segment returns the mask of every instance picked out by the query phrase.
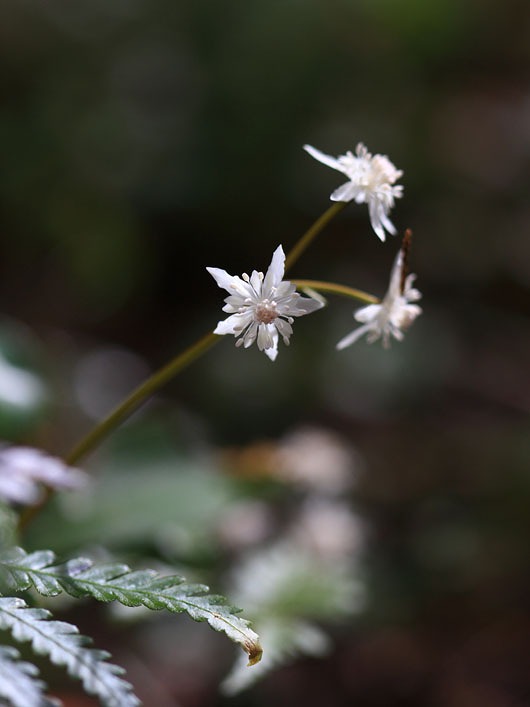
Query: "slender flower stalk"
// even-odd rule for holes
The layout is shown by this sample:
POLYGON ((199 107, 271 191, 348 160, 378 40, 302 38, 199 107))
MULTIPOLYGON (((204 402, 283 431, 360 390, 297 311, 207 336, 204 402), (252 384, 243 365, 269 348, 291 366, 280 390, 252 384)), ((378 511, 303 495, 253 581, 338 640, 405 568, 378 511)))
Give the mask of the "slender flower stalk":
POLYGON ((125 420, 148 398, 180 372, 212 347, 218 341, 219 337, 213 333, 209 333, 201 338, 191 346, 172 360, 168 364, 157 371, 139 386, 102 421, 94 427, 66 457, 66 462, 71 465, 76 463, 89 452, 100 444, 100 442, 125 420))
MULTIPOLYGON (((156 372, 140 385, 85 436, 70 452, 65 458, 65 463, 71 466, 75 464, 93 450, 122 423, 147 399, 178 373, 189 365, 201 355, 209 350, 221 338, 210 332, 203 337, 156 372)), ((23 530, 50 500, 54 493, 54 489, 47 487, 39 503, 26 508, 20 517, 19 529, 23 530)))
MULTIPOLYGON (((100 442, 126 419, 150 396, 219 341, 221 337, 212 333, 208 333, 154 374, 135 390, 106 417, 93 428, 67 456, 66 460, 68 464, 74 464, 98 446, 100 442)), ((331 220, 345 207, 344 203, 337 203, 326 210, 310 227, 301 237, 289 252, 285 260, 285 271, 292 267, 309 245, 331 220)))
MULTIPOLYGON (((212 333, 208 333, 149 378, 134 391, 105 418, 93 428, 89 434, 65 457, 68 464, 74 464, 99 445, 100 441, 109 434, 128 417, 150 396, 219 341, 221 337, 212 333)), ((331 220, 345 207, 344 203, 337 203, 326 210, 310 227, 301 237, 289 252, 285 260, 285 271, 292 267, 309 245, 331 220)))
MULTIPOLYGON (((217 343, 222 338, 214 333, 209 332, 183 352, 178 355, 162 368, 151 376, 128 396, 88 433, 70 452, 65 458, 66 464, 73 465, 90 453, 153 394, 217 343)), ((332 206, 313 223, 292 248, 285 259, 285 270, 289 269, 295 263, 310 244, 325 227, 344 207, 344 203, 337 203, 332 206)), ((19 525, 21 529, 25 528, 47 503, 53 495, 53 489, 47 489, 41 503, 26 510, 21 516, 19 525)))
POLYGON ((381 301, 375 296, 358 289, 347 286, 329 282, 313 280, 305 280, 295 279, 290 281, 299 289, 309 294, 313 291, 332 294, 358 300, 367 304, 377 304, 381 301))
POLYGON ((285 262, 285 268, 286 272, 291 268, 316 237, 334 217, 340 213, 346 206, 348 202, 339 202, 334 204, 325 211, 302 236, 287 255, 285 262))

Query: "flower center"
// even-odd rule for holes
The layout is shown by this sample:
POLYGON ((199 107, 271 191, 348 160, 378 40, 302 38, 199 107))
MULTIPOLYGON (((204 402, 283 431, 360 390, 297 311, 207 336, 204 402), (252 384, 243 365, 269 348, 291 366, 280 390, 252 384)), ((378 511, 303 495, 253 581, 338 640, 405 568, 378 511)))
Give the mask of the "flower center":
POLYGON ((265 299, 255 306, 255 320, 260 323, 269 324, 273 322, 278 316, 276 309, 276 302, 265 299))

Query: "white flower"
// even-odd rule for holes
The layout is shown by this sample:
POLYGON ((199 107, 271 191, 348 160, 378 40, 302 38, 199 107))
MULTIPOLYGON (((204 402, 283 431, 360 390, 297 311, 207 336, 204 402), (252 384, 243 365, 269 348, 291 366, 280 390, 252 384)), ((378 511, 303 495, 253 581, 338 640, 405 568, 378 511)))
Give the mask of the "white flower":
POLYGON ((403 330, 409 327, 422 310, 418 305, 410 303, 421 299, 421 293, 412 286, 416 276, 411 274, 404 278, 405 256, 402 248, 395 259, 391 274, 389 288, 384 298, 380 304, 371 304, 355 311, 354 318, 363 324, 338 342, 337 349, 341 350, 355 342, 366 333, 369 344, 382 337, 385 349, 389 346, 391 335, 400 342, 403 338, 403 330))
POLYGON ((324 164, 345 174, 350 180, 335 190, 330 197, 332 201, 343 202, 348 202, 353 200, 357 203, 368 203, 371 226, 381 241, 385 241, 385 230, 394 236, 396 229, 387 216, 394 205, 395 198, 401 198, 403 191, 402 185, 393 185, 402 176, 403 172, 397 169, 387 156, 378 154, 372 156, 363 143, 359 143, 356 148, 356 155, 349 151, 344 155, 335 158, 320 151, 309 145, 304 145, 304 149, 313 157, 324 164))
POLYGON ((46 396, 44 386, 38 377, 29 371, 25 370, 14 365, 5 358, 2 352, 0 352, 0 403, 11 405, 16 407, 30 409, 39 406, 45 401, 46 396))
POLYGON ((295 291, 297 287, 290 282, 282 280, 285 268, 285 256, 281 244, 274 253, 265 277, 262 272, 253 271, 250 277, 245 273, 241 277, 229 275, 225 270, 207 267, 208 272, 213 276, 219 286, 229 292, 230 296, 226 298, 223 311, 232 315, 219 323, 213 333, 220 335, 232 334, 238 338, 236 345, 248 348, 257 340, 258 348, 274 361, 278 353, 278 335, 282 336, 284 343, 288 345, 292 330, 293 317, 305 315, 321 308, 323 304, 313 299, 303 297, 295 291))
POLYGON ((55 489, 77 489, 86 485, 88 478, 84 473, 77 469, 66 465, 62 460, 49 456, 37 449, 25 447, 0 448, 0 499, 9 502, 30 505, 38 503, 42 496, 42 490, 39 483, 55 489))
POLYGON ((362 468, 362 463, 355 450, 337 435, 326 429, 315 427, 303 427, 292 432, 280 442, 275 455, 273 473, 277 478, 323 495, 340 495, 350 489, 357 472, 362 468))

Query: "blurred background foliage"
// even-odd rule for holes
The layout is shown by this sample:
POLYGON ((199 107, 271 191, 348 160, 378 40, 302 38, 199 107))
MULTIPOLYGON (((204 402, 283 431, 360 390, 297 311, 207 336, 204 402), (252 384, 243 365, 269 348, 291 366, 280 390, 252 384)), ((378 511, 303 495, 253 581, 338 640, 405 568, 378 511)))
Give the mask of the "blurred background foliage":
MULTIPOLYGON (((157 558, 235 588, 225 569, 288 541, 307 498, 331 493, 276 479, 268 455, 295 427, 311 424, 334 431, 363 461, 354 488, 338 487, 367 526, 359 558, 366 588, 355 619, 339 619, 329 658, 308 658, 278 672, 229 704, 293 703, 368 706, 520 707, 530 700, 527 670, 529 615, 528 519, 530 379, 528 375, 530 250, 530 7, 527 0, 254 0, 238 1, 98 0, 4 0, 0 5, 0 224, 0 295, 0 434, 5 440, 30 443, 60 455, 140 380, 217 323, 222 296, 204 269, 208 264, 236 273, 265 268, 280 241, 287 250, 325 207, 339 175, 316 164, 300 147, 307 142, 331 154, 341 154, 361 140, 404 170, 405 195, 392 214, 397 227, 414 229, 412 267, 423 295, 424 314, 391 352, 362 342, 338 355, 332 345, 352 327, 351 303, 333 300, 325 311, 298 323, 291 347, 272 365, 258 350, 235 351, 232 340, 223 342, 165 390, 84 466, 100 478, 91 499, 70 499, 36 522, 28 541, 36 547, 45 542, 66 553, 81 543, 95 552, 100 544, 126 556, 157 558), (226 517, 239 518, 251 537, 248 547, 224 541, 226 517)), ((229 663, 222 641, 184 623, 158 621, 130 645, 128 632, 114 634, 116 661, 124 663, 147 704, 210 705, 224 703, 215 690, 229 663)), ((292 276, 334 280, 383 295, 398 242, 382 245, 370 230, 366 209, 350 205, 294 268, 292 276)), ((85 620, 91 628, 99 615, 89 608, 85 620)))

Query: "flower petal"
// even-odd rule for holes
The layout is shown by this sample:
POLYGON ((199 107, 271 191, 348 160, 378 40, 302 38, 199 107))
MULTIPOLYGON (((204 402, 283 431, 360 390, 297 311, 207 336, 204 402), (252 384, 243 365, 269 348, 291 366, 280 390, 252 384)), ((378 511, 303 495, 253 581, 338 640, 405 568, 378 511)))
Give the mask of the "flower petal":
POLYGON ((273 345, 269 348, 264 350, 264 353, 268 356, 271 361, 275 361, 277 357, 278 353, 278 335, 275 328, 272 337, 273 335, 273 345))
POLYGON ((239 314, 230 315, 227 319, 219 321, 213 333, 219 335, 232 334, 236 336, 239 336, 244 328, 252 321, 252 313, 247 313, 239 314))
POLYGON ((357 328, 338 342, 336 346, 336 350, 341 350, 349 346, 354 343, 367 332, 369 331, 371 327, 369 323, 367 323, 357 328))
POLYGON ((307 297, 300 297, 296 300, 295 307, 292 307, 288 313, 293 316, 302 316, 311 313, 320 309, 326 305, 324 303, 315 299, 307 297))
POLYGON ((330 200, 337 202, 348 202, 354 200, 357 196, 359 192, 359 186, 355 183, 350 181, 338 187, 331 195, 330 200))
POLYGON ((225 270, 217 268, 210 267, 206 267, 207 270, 212 276, 216 281, 219 287, 224 289, 230 292, 230 288, 234 278, 230 275, 225 270))
POLYGON ((394 261, 391 273, 388 291, 384 298, 386 301, 389 297, 394 301, 403 294, 401 292, 402 272, 404 264, 402 250, 400 249, 394 261))
POLYGON ((362 323, 365 322, 371 322, 375 320, 378 316, 381 310, 382 305, 378 304, 370 304, 355 311, 353 317, 358 321, 362 323))
POLYGON ((272 259, 264 280, 262 290, 263 297, 268 297, 272 288, 274 287, 278 287, 282 281, 285 269, 285 255, 281 244, 279 245, 273 254, 272 259))
POLYGON ((263 277, 262 273, 254 270, 250 277, 249 283, 252 289, 256 294, 259 298, 262 288, 263 277))
POLYGON ((253 291, 250 285, 239 277, 229 275, 225 270, 217 268, 207 267, 207 271, 214 277, 219 287, 226 290, 231 294, 236 293, 244 297, 248 297, 252 295, 253 291))
POLYGON ((315 148, 307 144, 302 147, 307 152, 314 158, 324 164, 334 169, 344 172, 344 170, 338 159, 324 153, 315 148))
POLYGON ((273 347, 275 338, 277 339, 277 334, 276 327, 272 324, 265 324, 261 323, 258 327, 257 340, 257 345, 260 350, 266 350, 273 347))
POLYGON ((284 342, 287 346, 289 343, 289 339, 293 332, 291 324, 287 321, 278 317, 275 321, 275 327, 280 335, 281 335, 284 342))

